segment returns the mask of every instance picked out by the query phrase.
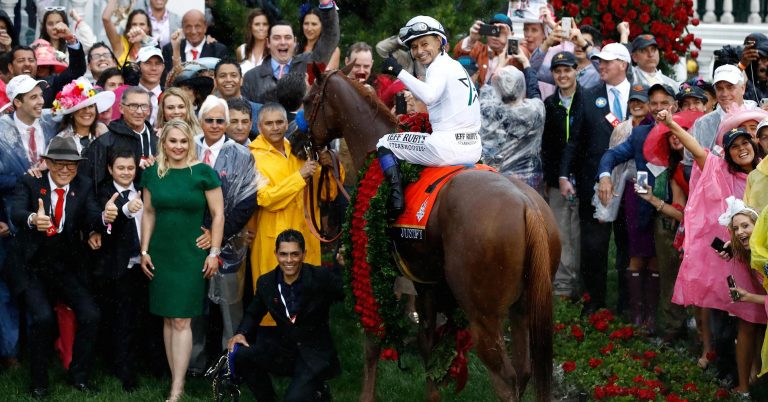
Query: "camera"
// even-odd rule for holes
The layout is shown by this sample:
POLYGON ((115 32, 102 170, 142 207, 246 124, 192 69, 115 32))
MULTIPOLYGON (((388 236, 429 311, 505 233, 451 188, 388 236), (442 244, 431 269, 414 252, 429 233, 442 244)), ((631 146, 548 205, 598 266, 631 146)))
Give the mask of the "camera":
POLYGON ((496 37, 500 36, 500 29, 498 26, 490 24, 481 24, 478 33, 483 36, 492 36, 496 37))

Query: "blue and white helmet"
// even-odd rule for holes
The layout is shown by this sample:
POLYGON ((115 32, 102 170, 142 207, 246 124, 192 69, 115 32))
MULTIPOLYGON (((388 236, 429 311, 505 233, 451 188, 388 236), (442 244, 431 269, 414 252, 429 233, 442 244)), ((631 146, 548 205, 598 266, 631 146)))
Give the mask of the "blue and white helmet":
POLYGON ((436 35, 442 38, 443 43, 447 43, 447 38, 443 26, 434 18, 427 16, 416 16, 408 21, 406 25, 399 31, 398 37, 400 44, 407 46, 411 40, 428 35, 436 35))

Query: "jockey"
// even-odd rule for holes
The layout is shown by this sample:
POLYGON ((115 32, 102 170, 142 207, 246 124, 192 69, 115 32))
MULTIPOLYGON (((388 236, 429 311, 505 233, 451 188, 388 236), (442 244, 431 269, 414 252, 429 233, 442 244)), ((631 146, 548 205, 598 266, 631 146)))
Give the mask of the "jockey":
POLYGON ((480 137, 481 117, 477 91, 469 75, 458 61, 451 58, 445 51, 447 39, 443 26, 434 18, 427 16, 418 16, 411 19, 399 32, 399 42, 410 49, 411 57, 426 67, 426 79, 422 81, 410 74, 391 56, 384 61, 383 72, 397 77, 414 96, 426 104, 433 133, 396 133, 386 135, 380 139, 377 145, 380 164, 391 185, 390 216, 395 217, 401 213, 404 207, 403 191, 397 158, 416 164, 431 166, 474 164, 481 158, 482 149, 480 137))

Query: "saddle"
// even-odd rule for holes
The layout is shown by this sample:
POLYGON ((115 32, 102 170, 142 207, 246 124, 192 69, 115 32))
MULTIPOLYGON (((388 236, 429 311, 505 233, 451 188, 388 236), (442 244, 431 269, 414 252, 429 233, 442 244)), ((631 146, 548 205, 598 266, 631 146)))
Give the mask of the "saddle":
POLYGON ((424 167, 421 172, 417 181, 407 185, 404 191, 405 199, 405 208, 403 212, 390 227, 390 234, 394 241, 424 241, 426 236, 425 230, 431 212, 440 190, 454 177, 463 172, 475 170, 491 171, 495 172, 495 168, 477 163, 476 165, 466 165, 435 167, 424 167))

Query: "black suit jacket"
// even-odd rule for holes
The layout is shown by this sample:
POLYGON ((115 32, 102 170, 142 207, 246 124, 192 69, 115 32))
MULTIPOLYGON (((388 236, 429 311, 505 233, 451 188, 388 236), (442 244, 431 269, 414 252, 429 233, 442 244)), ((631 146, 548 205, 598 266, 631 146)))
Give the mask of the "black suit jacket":
MULTIPOLYGON (((267 58, 258 66, 246 72, 243 78, 243 85, 241 89, 242 96, 253 102, 264 104, 268 102, 278 102, 276 91, 277 81, 273 74, 271 63, 271 58, 267 58)), ((289 69, 289 74, 301 74, 302 76, 306 73, 307 65, 311 62, 312 52, 307 52, 294 57, 291 61, 289 69)))
POLYGON ((62 90, 64 86, 68 84, 72 81, 85 74, 87 65, 86 66, 85 54, 82 42, 77 49, 68 48, 69 58, 69 63, 67 68, 60 73, 43 78, 50 86, 43 89, 44 105, 45 108, 51 108, 56 95, 62 90))
POLYGON ((11 219, 18 229, 18 233, 12 240, 4 271, 10 288, 14 294, 21 293, 28 285, 29 272, 71 269, 81 266, 86 258, 85 240, 90 232, 102 226, 101 215, 102 208, 98 204, 91 181, 78 175, 74 178, 66 195, 65 214, 63 231, 50 237, 46 234, 28 226, 27 221, 29 215, 38 211, 38 199, 42 199, 46 211, 52 211, 51 200, 51 190, 47 174, 38 179, 25 174, 19 180, 11 200, 11 219))
POLYGON ((602 156, 609 148, 609 140, 614 128, 605 117, 610 111, 606 86, 602 84, 584 91, 581 106, 581 119, 582 123, 579 129, 571 132, 569 140, 563 152, 560 168, 560 177, 568 177, 570 173, 574 173, 576 178, 576 190, 579 198, 588 206, 594 193, 594 185, 599 163, 602 156))
POLYGON ((301 277, 303 288, 300 309, 293 324, 286 316, 286 310, 277 288, 278 276, 283 274, 279 266, 272 271, 259 277, 254 298, 245 313, 237 332, 247 336, 256 330, 262 318, 269 312, 275 321, 282 340, 290 348, 296 348, 299 354, 313 373, 324 379, 332 378, 340 373, 340 365, 329 327, 329 309, 333 303, 343 298, 343 283, 338 269, 313 266, 305 263, 302 268, 301 277))
MULTIPOLYGON (((205 57, 213 57, 221 59, 225 58, 229 56, 229 51, 226 46, 218 42, 212 43, 210 44, 204 41, 203 46, 198 58, 205 57)), ((172 59, 173 51, 170 43, 163 46, 162 50, 165 67, 165 72, 168 73, 173 67, 173 63, 172 59)), ((186 62, 186 55, 185 51, 186 47, 186 39, 180 43, 180 56, 182 62, 186 62)))
MULTIPOLYGON (((96 263, 93 272, 95 276, 106 279, 118 279, 128 272, 128 262, 132 256, 130 248, 133 234, 130 227, 135 224, 135 219, 126 217, 121 209, 128 201, 121 195, 115 199, 115 204, 118 209, 118 215, 115 221, 111 225, 110 233, 107 233, 106 227, 102 226, 99 231, 102 235, 102 245, 100 249, 96 251, 96 263)), ((98 201, 99 205, 106 205, 107 201, 119 190, 112 184, 110 185, 104 185, 99 188, 98 201)))

